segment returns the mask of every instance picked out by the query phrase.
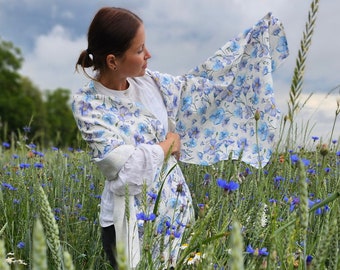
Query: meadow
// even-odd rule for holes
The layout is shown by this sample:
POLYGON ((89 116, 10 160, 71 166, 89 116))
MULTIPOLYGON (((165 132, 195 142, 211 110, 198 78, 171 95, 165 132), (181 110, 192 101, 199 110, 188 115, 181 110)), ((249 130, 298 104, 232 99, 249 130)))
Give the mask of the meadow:
MULTIPOLYGON (((229 160, 210 166, 180 164, 192 193, 196 216, 195 223, 187 227, 176 269, 340 269, 339 249, 340 241, 340 140, 332 137, 340 111, 340 100, 336 110, 331 136, 326 139, 319 137, 306 127, 302 131, 295 121, 298 110, 302 109, 304 102, 300 100, 305 63, 318 8, 318 1, 313 1, 309 13, 293 77, 287 115, 283 117, 276 148, 270 161, 264 168, 256 169, 238 160, 229 160)), ((111 269, 104 256, 98 220, 100 199, 105 178, 91 161, 86 148, 59 149, 55 147, 42 149, 28 138, 33 137, 26 128, 24 133, 2 142, 0 148, 0 213, 0 270, 13 269, 85 269, 102 270, 111 269)), ((159 238, 153 233, 155 229, 152 220, 146 220, 141 262, 137 269, 163 269, 168 266, 160 259, 151 260, 150 248, 159 238)), ((127 269, 124 257, 119 263, 121 269, 127 269)))

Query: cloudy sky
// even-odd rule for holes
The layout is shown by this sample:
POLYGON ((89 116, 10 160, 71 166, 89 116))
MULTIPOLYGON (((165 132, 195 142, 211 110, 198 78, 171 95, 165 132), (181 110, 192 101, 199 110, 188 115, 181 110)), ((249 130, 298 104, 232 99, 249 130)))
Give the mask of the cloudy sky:
MULTIPOLYGON (((311 2, 307 0, 166 0, 88 0, 0 0, 0 37, 4 40, 11 41, 22 50, 25 60, 21 73, 29 78, 42 90, 53 90, 60 87, 75 91, 88 80, 82 75, 74 73, 74 66, 80 52, 87 47, 86 38, 87 29, 96 11, 103 6, 118 6, 130 9, 138 14, 144 20, 147 36, 147 46, 152 55, 148 68, 174 74, 184 73, 208 57, 227 41, 255 23, 270 11, 284 23, 290 50, 290 56, 274 76, 277 102, 283 113, 287 112, 288 96, 296 58, 311 2)), ((340 98, 340 38, 339 34, 340 24, 337 13, 340 9, 340 1, 329 1, 321 1, 311 48, 308 55, 302 99, 313 93, 311 98, 300 113, 301 125, 309 125, 312 130, 310 136, 319 136, 328 140, 334 119, 337 102, 340 98)), ((336 136, 340 136, 340 122, 335 128, 336 136)))

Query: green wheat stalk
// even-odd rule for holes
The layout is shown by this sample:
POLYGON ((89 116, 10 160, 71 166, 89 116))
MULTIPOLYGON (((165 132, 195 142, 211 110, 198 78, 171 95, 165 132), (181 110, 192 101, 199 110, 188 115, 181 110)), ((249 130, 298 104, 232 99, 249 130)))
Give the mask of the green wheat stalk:
POLYGON ((75 270, 75 268, 72 261, 72 257, 70 253, 68 251, 64 251, 63 253, 64 261, 64 269, 67 270, 75 270))
POLYGON ((0 269, 5 270, 10 270, 10 268, 7 262, 6 261, 6 253, 4 240, 1 239, 0 242, 0 269))
POLYGON ((295 119, 295 115, 298 110, 301 109, 301 105, 300 96, 302 92, 303 79, 305 71, 306 61, 308 52, 311 45, 312 37, 314 30, 316 20, 316 16, 318 12, 319 0, 312 1, 308 15, 308 19, 306 23, 304 32, 303 33, 303 37, 300 43, 300 48, 298 52, 298 56, 296 60, 296 65, 294 71, 289 95, 288 108, 288 119, 290 120, 290 124, 288 134, 288 139, 290 139, 291 131, 295 119))
POLYGON ((315 254, 318 254, 314 261, 314 268, 317 269, 325 269, 324 266, 325 261, 328 249, 330 245, 329 241, 330 229, 331 231, 330 224, 330 219, 329 215, 323 217, 325 218, 323 219, 324 223, 321 231, 317 248, 315 254))
POLYGON ((44 229, 49 249, 51 253, 54 265, 55 265, 55 269, 62 270, 62 262, 61 247, 59 237, 59 229, 53 214, 48 200, 43 188, 39 185, 40 186, 36 186, 37 194, 38 199, 40 208, 40 216, 44 229))
POLYGON ((231 237, 232 247, 231 258, 232 256, 231 266, 231 270, 242 270, 244 269, 243 252, 243 237, 242 239, 240 224, 237 222, 233 222, 231 237))
MULTIPOLYGON (((307 237, 308 221, 309 217, 308 208, 308 189, 306 179, 306 172, 302 161, 300 160, 299 159, 298 166, 299 173, 298 178, 298 190, 300 199, 299 208, 299 217, 300 223, 299 223, 304 243, 307 243, 307 237)), ((303 258, 305 258, 307 253, 306 249, 306 245, 304 245, 304 252, 303 250, 304 255, 303 258)), ((304 260, 305 267, 306 269, 306 260, 304 260)))
POLYGON ((33 238, 32 259, 32 269, 46 270, 48 269, 47 264, 47 249, 45 236, 43 231, 43 227, 40 219, 38 218, 35 223, 33 230, 33 238))

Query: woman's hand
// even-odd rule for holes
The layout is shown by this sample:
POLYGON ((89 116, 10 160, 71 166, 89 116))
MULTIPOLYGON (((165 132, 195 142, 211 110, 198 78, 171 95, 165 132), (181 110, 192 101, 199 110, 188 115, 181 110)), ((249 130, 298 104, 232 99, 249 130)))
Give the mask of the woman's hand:
POLYGON ((162 142, 159 143, 159 144, 162 148, 164 152, 164 156, 170 155, 170 154, 175 156, 177 160, 179 159, 180 155, 180 136, 176 133, 170 132, 166 135, 166 139, 162 142))

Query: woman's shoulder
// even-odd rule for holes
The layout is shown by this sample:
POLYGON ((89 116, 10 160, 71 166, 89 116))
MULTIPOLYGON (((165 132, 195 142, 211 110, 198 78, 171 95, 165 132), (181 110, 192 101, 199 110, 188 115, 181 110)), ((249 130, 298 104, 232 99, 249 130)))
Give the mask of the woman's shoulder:
POLYGON ((94 83, 92 79, 91 81, 90 81, 78 89, 75 93, 77 95, 93 95, 97 94, 96 88, 94 87, 94 83))

